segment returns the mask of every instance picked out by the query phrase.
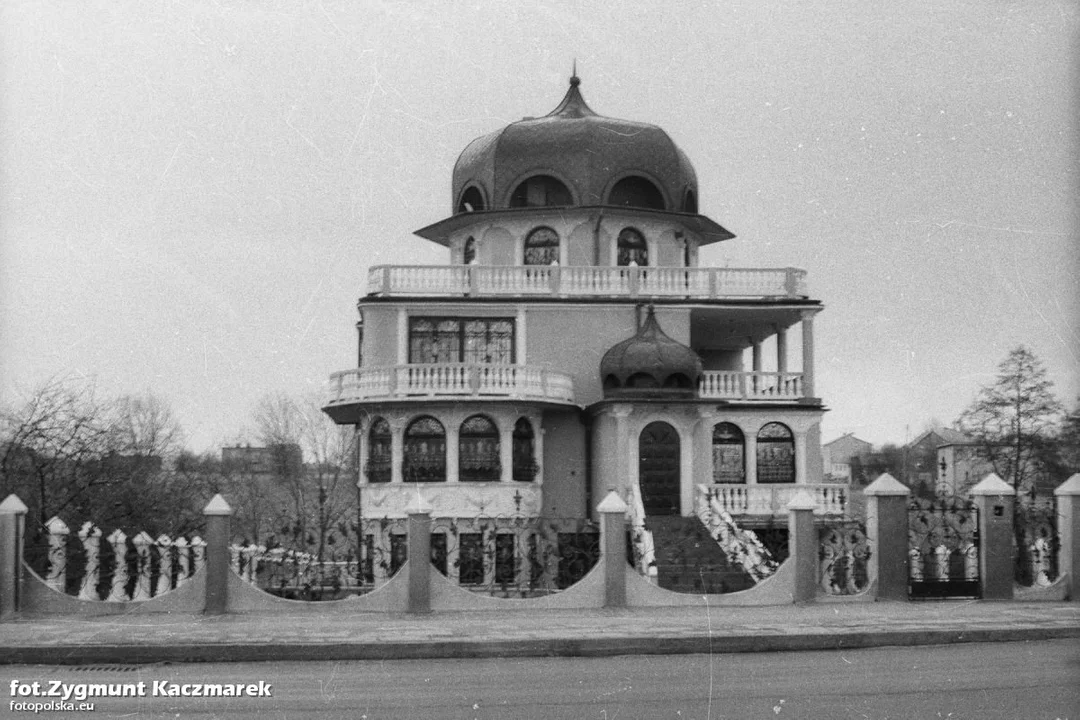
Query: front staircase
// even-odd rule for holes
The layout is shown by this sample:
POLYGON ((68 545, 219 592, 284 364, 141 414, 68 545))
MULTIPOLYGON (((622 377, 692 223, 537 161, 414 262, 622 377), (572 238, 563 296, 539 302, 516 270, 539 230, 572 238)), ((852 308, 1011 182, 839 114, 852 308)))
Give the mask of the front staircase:
POLYGON ((660 587, 679 592, 692 593, 727 593, 748 589, 755 584, 754 579, 736 562, 731 562, 724 551, 705 526, 696 516, 655 515, 646 517, 645 526, 652 534, 658 583, 660 587))

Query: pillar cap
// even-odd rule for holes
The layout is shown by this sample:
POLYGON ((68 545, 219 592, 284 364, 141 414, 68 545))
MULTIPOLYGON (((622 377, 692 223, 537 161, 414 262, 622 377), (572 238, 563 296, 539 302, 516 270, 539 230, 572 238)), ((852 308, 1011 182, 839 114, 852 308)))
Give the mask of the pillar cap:
POLYGON ((1054 490, 1054 496, 1075 495, 1080 495, 1080 473, 1072 475, 1072 476, 1054 490))
POLYGON ((1015 496, 1015 489, 996 474, 990 473, 970 490, 970 495, 975 496, 1015 496))
POLYGON ((910 496, 910 489, 888 473, 884 473, 875 480, 863 490, 863 495, 876 496, 910 496))
POLYGON ((817 504, 812 495, 806 489, 799 489, 785 506, 789 510, 816 510, 817 504))
POLYGON ((430 515, 433 508, 430 502, 425 499, 422 494, 418 491, 414 497, 405 508, 406 515, 415 515, 417 514, 430 515))
POLYGON ((24 514, 28 512, 28 508, 16 494, 10 494, 0 505, 0 513, 11 514, 24 514))
POLYGON ((66 535, 70 533, 69 527, 58 516, 54 516, 46 522, 45 526, 51 535, 66 535))
POLYGON ((596 509, 600 513, 626 513, 628 506, 625 501, 614 491, 609 491, 602 501, 598 504, 596 509))
POLYGON ((203 509, 203 514, 210 516, 223 516, 232 515, 232 509, 220 493, 215 495, 203 509))

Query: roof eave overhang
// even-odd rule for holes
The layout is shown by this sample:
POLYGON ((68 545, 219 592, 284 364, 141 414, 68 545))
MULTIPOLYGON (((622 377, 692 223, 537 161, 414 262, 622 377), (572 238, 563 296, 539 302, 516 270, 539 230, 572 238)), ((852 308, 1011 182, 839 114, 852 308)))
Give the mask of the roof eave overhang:
POLYGON ((502 209, 496 209, 456 214, 415 231, 415 235, 444 246, 449 246, 449 237, 454 233, 470 225, 487 218, 514 217, 528 217, 532 215, 540 215, 562 210, 603 212, 609 211, 631 216, 661 218, 680 224, 701 238, 701 244, 705 245, 732 239, 736 236, 725 228, 706 216, 698 214, 621 206, 602 205, 547 207, 502 209))

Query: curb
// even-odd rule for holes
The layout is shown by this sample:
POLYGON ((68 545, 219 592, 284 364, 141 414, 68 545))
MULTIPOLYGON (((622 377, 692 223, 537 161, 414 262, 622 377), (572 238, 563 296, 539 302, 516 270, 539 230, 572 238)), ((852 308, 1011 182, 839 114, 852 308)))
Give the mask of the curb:
POLYGON ((409 642, 368 645, 352 643, 288 643, 172 644, 152 645, 114 644, 55 647, 33 646, 8 646, 0 664, 72 665, 97 663, 118 664, 145 664, 165 662, 215 662, 394 660, 464 659, 526 657, 604 657, 628 655, 721 654, 760 652, 841 650, 889 646, 915 646, 966 643, 1040 641, 1080 637, 1080 627, 1039 627, 957 630, 859 631, 773 635, 755 635, 571 638, 513 640, 409 642))

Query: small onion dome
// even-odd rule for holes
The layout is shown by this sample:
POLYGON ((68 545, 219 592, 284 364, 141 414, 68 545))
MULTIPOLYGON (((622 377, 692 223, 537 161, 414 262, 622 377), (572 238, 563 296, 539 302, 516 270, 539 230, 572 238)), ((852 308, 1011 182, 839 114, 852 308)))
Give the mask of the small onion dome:
POLYGON ((659 326, 651 305, 646 320, 635 336, 616 344, 606 352, 600 363, 600 370, 605 396, 670 396, 694 397, 702 371, 702 362, 693 350, 666 335, 659 326))

